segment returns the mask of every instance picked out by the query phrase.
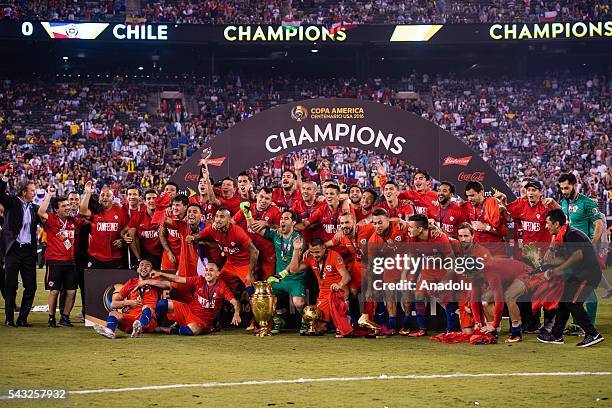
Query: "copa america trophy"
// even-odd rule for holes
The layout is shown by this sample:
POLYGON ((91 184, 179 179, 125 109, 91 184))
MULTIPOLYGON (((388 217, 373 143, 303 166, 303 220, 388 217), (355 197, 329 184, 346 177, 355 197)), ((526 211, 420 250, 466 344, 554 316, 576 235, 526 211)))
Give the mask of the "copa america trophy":
POLYGON ((322 316, 321 310, 315 306, 309 305, 304 308, 303 313, 303 320, 308 324, 308 328, 305 334, 311 336, 317 334, 316 326, 322 316))
POLYGON ((276 310, 277 299, 272 290, 272 282, 253 282, 254 292, 250 300, 254 318, 260 329, 255 335, 260 337, 269 336, 272 328, 272 323, 276 310))

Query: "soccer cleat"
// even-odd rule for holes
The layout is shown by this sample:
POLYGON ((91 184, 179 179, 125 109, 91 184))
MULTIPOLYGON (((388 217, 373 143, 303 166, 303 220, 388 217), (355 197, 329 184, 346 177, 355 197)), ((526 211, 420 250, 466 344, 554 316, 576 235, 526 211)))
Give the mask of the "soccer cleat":
POLYGON ((538 324, 535 324, 531 325, 523 325, 522 327, 522 331, 523 333, 532 334, 539 333, 541 329, 541 326, 538 324))
POLYGON ((517 343, 522 341, 522 336, 519 334, 511 334, 505 341, 505 343, 517 343))
POLYGON ((65 327, 74 327, 74 326, 71 322, 69 316, 65 315, 62 315, 60 319, 59 325, 65 327))
POLYGON ((412 332, 407 335, 410 337, 420 337, 425 336, 427 335, 427 331, 424 329, 419 329, 419 330, 412 332))
POLYGON ((252 319, 249 325, 246 329, 247 333, 248 332, 254 331, 255 327, 255 323, 253 319, 252 319))
POLYGON ((55 316, 49 316, 48 321, 48 327, 51 328, 56 328, 57 326, 57 324, 55 316))
POLYGON ((96 333, 102 336, 106 337, 110 339, 115 339, 116 336, 114 331, 104 326, 97 324, 93 326, 96 333))
POLYGON ((154 329, 155 334, 156 333, 169 334, 171 334, 171 328, 169 327, 165 327, 159 326, 154 329))
POLYGON ((131 338, 135 338, 139 337, 142 332, 142 325, 140 321, 139 320, 135 320, 133 324, 133 329, 131 334, 131 338))
POLYGON ((272 334, 278 334, 280 333, 280 329, 284 327, 285 325, 285 321, 279 316, 274 316, 273 321, 273 326, 270 332, 272 334))
POLYGON ((542 343, 551 344, 564 344, 564 342, 563 337, 557 337, 551 333, 545 333, 537 336, 537 340, 542 343))
POLYGON ((598 334, 594 336, 590 335, 586 335, 584 339, 575 346, 583 348, 587 347, 592 346, 601 342, 605 339, 603 337, 600 333, 596 333, 598 334))
POLYGON ((411 330, 410 328, 403 328, 398 331, 398 333, 399 335, 404 336, 408 336, 410 334, 411 330))
POLYGON ((32 324, 24 320, 19 320, 19 318, 16 322, 16 326, 19 327, 32 327, 32 324))

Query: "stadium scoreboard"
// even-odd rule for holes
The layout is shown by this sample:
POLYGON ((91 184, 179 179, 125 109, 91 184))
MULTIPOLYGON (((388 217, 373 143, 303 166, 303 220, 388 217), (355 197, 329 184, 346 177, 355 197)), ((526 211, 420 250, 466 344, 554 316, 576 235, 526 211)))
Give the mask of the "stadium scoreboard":
POLYGON ((443 44, 556 41, 604 41, 612 38, 612 21, 471 24, 374 25, 336 24, 330 27, 318 25, 220 25, 87 22, 5 21, 0 23, 0 40, 32 39, 41 41, 60 40, 76 40, 106 42, 124 42, 150 44, 171 43, 210 44, 327 44, 332 45, 372 43, 377 44, 406 44, 410 43, 443 44))

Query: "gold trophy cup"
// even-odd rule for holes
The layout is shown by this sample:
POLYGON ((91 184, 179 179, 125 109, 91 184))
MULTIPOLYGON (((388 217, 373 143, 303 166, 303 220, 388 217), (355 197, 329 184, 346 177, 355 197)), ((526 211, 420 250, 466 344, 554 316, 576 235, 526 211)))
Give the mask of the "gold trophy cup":
POLYGON ((305 334, 310 336, 317 335, 316 326, 321 318, 322 314, 320 309, 315 306, 309 305, 304 308, 303 313, 303 320, 308 324, 308 328, 305 334))
POLYGON ((277 299, 272 290, 272 282, 254 282, 253 285, 255 289, 250 301, 254 318, 260 329, 255 335, 260 337, 269 336, 272 328, 272 323, 276 310, 277 299))

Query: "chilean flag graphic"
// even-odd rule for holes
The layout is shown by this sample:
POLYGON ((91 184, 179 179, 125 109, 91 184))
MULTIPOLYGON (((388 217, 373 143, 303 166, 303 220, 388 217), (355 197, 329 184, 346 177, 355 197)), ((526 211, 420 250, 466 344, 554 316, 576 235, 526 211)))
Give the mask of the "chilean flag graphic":
POLYGON ((70 39, 93 40, 97 38, 109 25, 108 23, 86 23, 72 22, 68 23, 64 22, 41 22, 41 24, 52 39, 70 39))

